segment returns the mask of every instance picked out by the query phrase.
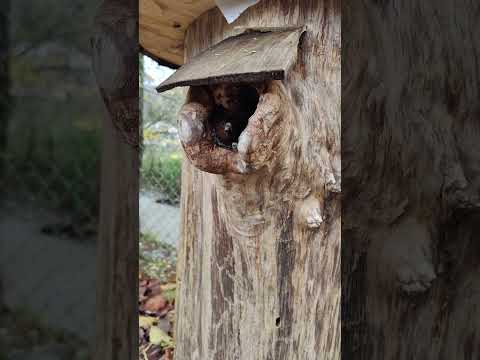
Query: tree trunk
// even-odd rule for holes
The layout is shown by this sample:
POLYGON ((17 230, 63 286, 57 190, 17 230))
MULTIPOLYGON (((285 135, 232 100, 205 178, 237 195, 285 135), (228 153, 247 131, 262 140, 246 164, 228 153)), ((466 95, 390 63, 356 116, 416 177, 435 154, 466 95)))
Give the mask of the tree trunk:
POLYGON ((10 92, 10 51, 10 33, 9 29, 10 9, 10 1, 8 0, 2 2, 2 7, 0 10, 0 87, 0 183, 3 179, 4 181, 7 144, 7 136, 9 124, 9 119, 11 103, 10 92))
MULTIPOLYGON (((10 37, 9 24, 11 4, 9 0, 4 1, 0 10, 0 185, 6 179, 6 164, 7 138, 9 125, 11 100, 10 95, 10 68, 9 64, 10 60, 10 37)), ((3 311, 4 301, 3 275, 0 270, 0 311, 3 311)), ((6 187, 4 184, 0 192, 0 206, 3 206, 4 195, 6 187)))
MULTIPOLYGON (((284 81, 274 81, 265 85, 268 95, 261 98, 265 106, 269 99, 276 99, 280 107, 279 114, 265 138, 257 139, 268 148, 266 154, 257 149, 250 155, 263 163, 253 172, 242 175, 231 173, 216 175, 200 171, 185 160, 182 175, 182 234, 178 259, 178 289, 176 309, 176 359, 274 359, 279 360, 338 359, 340 355, 340 58, 340 3, 335 1, 288 1, 264 0, 244 13, 234 26, 263 27, 307 26, 307 31, 301 42, 298 60, 284 81)), ((185 43, 187 60, 199 52, 233 34, 233 26, 227 25, 218 8, 201 15, 188 29, 185 43)), ((189 101, 196 95, 191 89, 189 101)))
POLYGON ((139 122, 138 93, 138 1, 122 0, 107 0, 101 6, 95 22, 95 33, 92 41, 94 69, 98 85, 109 115, 105 118, 103 130, 103 150, 101 176, 100 211, 100 225, 97 256, 97 331, 95 360, 130 360, 138 358, 138 314, 136 310, 138 306, 138 248, 139 226, 138 212, 139 174, 138 128, 139 122))
POLYGON ((344 33, 348 33, 343 47, 342 100, 342 156, 343 200, 342 225, 342 348, 345 359, 391 360, 429 359, 480 359, 480 284, 479 213, 480 155, 473 144, 480 144, 480 127, 478 119, 479 49, 478 37, 480 8, 478 2, 413 2, 347 1, 342 11, 344 33))

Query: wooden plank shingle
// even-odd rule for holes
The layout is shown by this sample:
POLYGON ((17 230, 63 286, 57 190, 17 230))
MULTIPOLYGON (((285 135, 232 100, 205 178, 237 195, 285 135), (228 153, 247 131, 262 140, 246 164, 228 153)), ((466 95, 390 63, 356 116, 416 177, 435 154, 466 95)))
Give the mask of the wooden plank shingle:
POLYGON ((209 85, 218 83, 239 82, 258 82, 268 80, 280 80, 284 78, 287 71, 296 60, 300 38, 305 30, 304 28, 276 28, 258 29, 245 29, 243 33, 228 38, 193 58, 179 69, 170 77, 157 87, 157 91, 161 92, 179 86, 186 86, 209 85))

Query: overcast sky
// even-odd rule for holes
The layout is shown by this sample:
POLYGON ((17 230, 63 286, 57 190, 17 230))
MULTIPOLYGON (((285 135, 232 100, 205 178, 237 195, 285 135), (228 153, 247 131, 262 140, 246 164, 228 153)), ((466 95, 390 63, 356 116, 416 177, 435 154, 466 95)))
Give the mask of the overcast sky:
POLYGON ((158 65, 155 61, 144 55, 144 68, 147 75, 153 79, 153 87, 157 86, 169 76, 175 71, 170 68, 158 65))

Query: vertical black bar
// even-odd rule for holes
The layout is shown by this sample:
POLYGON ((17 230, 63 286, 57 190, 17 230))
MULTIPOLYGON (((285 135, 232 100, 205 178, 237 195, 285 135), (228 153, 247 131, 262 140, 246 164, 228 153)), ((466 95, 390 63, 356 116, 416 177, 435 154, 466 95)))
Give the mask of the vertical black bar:
MULTIPOLYGON (((5 159, 4 157, 7 141, 7 134, 10 104, 10 80, 9 57, 10 53, 9 24, 10 0, 4 0, 0 10, 0 179, 3 179, 5 167, 4 164, 5 159)), ((0 192, 4 192, 1 189, 0 192)))

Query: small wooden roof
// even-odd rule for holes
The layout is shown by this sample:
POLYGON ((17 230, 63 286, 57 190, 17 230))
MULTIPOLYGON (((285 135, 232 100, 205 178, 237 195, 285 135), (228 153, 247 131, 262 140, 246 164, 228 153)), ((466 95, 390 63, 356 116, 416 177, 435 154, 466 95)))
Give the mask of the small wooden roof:
POLYGON ((139 0, 139 31, 140 45, 144 53, 165 64, 178 66, 183 64, 183 60, 184 38, 187 27, 199 16, 210 9, 216 6, 214 0, 139 0))
POLYGON ((259 82, 267 80, 282 80, 297 58, 299 40, 306 29, 302 28, 253 28, 239 29, 240 34, 228 38, 199 54, 184 65, 160 85, 157 89, 160 92, 179 86, 187 86, 210 85, 218 83, 233 82, 237 83, 246 82, 259 82))

